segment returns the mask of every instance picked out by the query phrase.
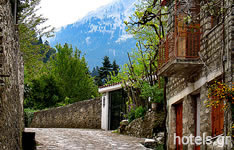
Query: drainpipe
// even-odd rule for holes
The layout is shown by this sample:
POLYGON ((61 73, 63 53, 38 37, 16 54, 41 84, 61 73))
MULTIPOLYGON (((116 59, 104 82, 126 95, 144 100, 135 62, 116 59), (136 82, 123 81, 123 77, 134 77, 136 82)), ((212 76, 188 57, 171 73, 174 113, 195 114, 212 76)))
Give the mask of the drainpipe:
MULTIPOLYGON (((223 11, 222 14, 222 34, 223 32, 222 40, 222 44, 221 59, 222 69, 223 71, 222 76, 222 80, 224 84, 225 82, 225 62, 223 62, 227 60, 227 56, 225 54, 225 44, 226 46, 225 39, 225 14, 224 10, 223 11)), ((227 135, 227 134, 228 126, 227 128, 228 122, 227 124, 228 116, 228 110, 225 110, 224 113, 224 137, 228 136, 227 135)), ((222 0, 222 10, 223 8, 224 9, 225 1, 226 0, 222 0)), ((227 145, 225 144, 223 145, 225 145, 224 148, 226 150, 227 150, 227 145)), ((226 138, 224 138, 224 143, 227 143, 226 142, 226 138)), ((226 101, 225 102, 226 104, 226 101)))

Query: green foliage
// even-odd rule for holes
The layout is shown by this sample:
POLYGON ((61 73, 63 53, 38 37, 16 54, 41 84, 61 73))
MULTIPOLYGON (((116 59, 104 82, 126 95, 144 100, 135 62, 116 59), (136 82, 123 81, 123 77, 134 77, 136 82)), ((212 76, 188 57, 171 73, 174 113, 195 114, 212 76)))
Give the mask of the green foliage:
POLYGON ((59 106, 63 106, 70 103, 91 98, 98 96, 97 87, 92 80, 94 80, 89 74, 88 68, 84 56, 81 56, 81 52, 76 48, 73 53, 73 48, 67 44, 63 46, 59 45, 56 46, 57 51, 53 48, 51 48, 48 41, 43 42, 41 37, 49 37, 53 36, 54 29, 49 26, 45 26, 44 23, 48 20, 38 13, 40 0, 20 0, 18 10, 19 22, 19 34, 20 50, 23 52, 25 77, 25 99, 24 104, 26 108, 42 109, 50 107, 59 106))
POLYGON ((139 4, 136 5, 136 9, 134 13, 129 17, 129 21, 124 21, 127 27, 126 31, 134 37, 138 41, 136 44, 136 49, 133 49, 131 53, 128 54, 129 58, 129 63, 123 66, 120 73, 116 77, 112 76, 108 83, 112 83, 118 81, 122 81, 125 88, 128 93, 129 98, 131 98, 133 102, 137 106, 147 106, 148 101, 148 97, 153 97, 154 101, 161 102, 163 98, 163 94, 162 89, 159 88, 157 82, 154 77, 156 76, 158 68, 157 60, 160 40, 165 36, 165 28, 167 17, 166 13, 167 9, 166 7, 161 7, 160 2, 152 0, 141 0, 139 4), (159 14, 164 14, 160 16, 159 14))
POLYGON ((114 71, 109 73, 111 74, 108 76, 109 81, 108 79, 106 84, 112 84, 121 82, 122 80, 120 76, 117 74, 116 76, 116 74, 114 71))
POLYGON ((163 102, 164 96, 163 92, 163 88, 159 88, 159 86, 160 85, 156 84, 152 86, 147 82, 146 82, 144 83, 143 83, 141 95, 140 96, 146 99, 148 99, 148 97, 150 97, 153 103, 154 102, 159 103, 163 102))
POLYGON ((136 120, 135 115, 135 109, 131 109, 128 113, 128 121, 129 123, 132 122, 135 118, 136 120))
POLYGON ((42 43, 41 37, 48 37, 53 36, 54 29, 49 26, 44 26, 43 24, 48 20, 38 13, 39 8, 38 7, 40 0, 19 0, 18 15, 19 33, 19 37, 20 49, 23 54, 24 62, 24 68, 27 73, 25 76, 26 84, 30 80, 39 76, 40 76, 42 68, 43 68, 43 60, 51 49, 50 46, 42 43))
POLYGON ((146 113, 147 109, 141 106, 138 107, 134 109, 133 107, 128 113, 128 119, 129 123, 138 118, 144 117, 145 113, 146 113))
POLYGON ((119 64, 118 66, 115 60, 114 60, 112 64, 112 73, 113 71, 115 75, 117 75, 119 71, 119 64))
POLYGON ((88 99, 98 96, 97 86, 93 83, 94 79, 90 76, 86 61, 85 60, 84 56, 81 56, 81 51, 76 48, 74 52, 73 53, 73 48, 67 44, 63 45, 65 46, 57 45, 56 46, 57 52, 52 61, 52 72, 55 76, 59 86, 60 86, 63 95, 66 97, 70 98, 69 103, 88 99))
POLYGON ((38 111, 37 110, 29 109, 24 109, 24 119, 25 127, 30 127, 30 125, 34 116, 34 112, 38 111))
MULTIPOLYGON (((64 46, 58 45, 56 46, 57 52, 53 56, 48 62, 44 63, 39 75, 31 79, 28 79, 25 85, 25 99, 24 104, 26 108, 42 109, 50 107, 62 106, 79 101, 89 99, 98 96, 98 91, 93 79, 90 75, 88 69, 84 56, 81 56, 81 52, 77 49, 73 50, 72 46, 65 44, 64 46)), ((25 76, 29 75, 28 74, 26 69, 25 76)))
POLYGON ((42 76, 36 79, 33 79, 30 84, 26 86, 27 93, 26 91, 24 103, 25 108, 42 109, 55 106, 58 103, 63 101, 64 97, 60 92, 61 90, 56 81, 55 77, 52 75, 42 75, 42 76))
POLYGON ((93 76, 95 76, 95 81, 96 85, 101 86, 105 84, 110 84, 107 82, 109 82, 111 77, 113 77, 117 76, 117 75, 119 71, 119 66, 116 62, 115 59, 111 65, 111 63, 108 56, 106 56, 103 58, 102 67, 99 68, 98 66, 95 68, 93 68, 92 75, 93 76))
POLYGON ((119 131, 117 130, 115 130, 110 133, 119 133, 119 131))
MULTIPOLYGON (((40 14, 38 12, 40 8, 38 7, 40 3, 41 0, 19 0, 18 13, 18 20, 19 18, 18 24, 21 25, 25 25, 25 27, 29 29, 28 32, 26 33, 33 33, 29 31, 29 30, 33 31, 33 32, 42 37, 44 36, 49 37, 53 36, 54 28, 49 25, 46 26, 45 23, 48 19, 44 17, 40 14)), ((33 38, 32 36, 28 35, 27 37, 30 39, 33 38)))
POLYGON ((105 84, 108 76, 111 71, 112 73, 113 68, 112 70, 112 64, 111 64, 108 56, 105 56, 102 63, 102 65, 104 66, 100 67, 99 71, 99 75, 102 83, 105 84))
POLYGON ((144 117, 145 113, 146 113, 147 109, 142 107, 143 106, 140 106, 136 108, 135 113, 135 118, 139 118, 144 117))
POLYGON ((164 145, 163 144, 159 144, 153 149, 158 150, 164 150, 164 145))

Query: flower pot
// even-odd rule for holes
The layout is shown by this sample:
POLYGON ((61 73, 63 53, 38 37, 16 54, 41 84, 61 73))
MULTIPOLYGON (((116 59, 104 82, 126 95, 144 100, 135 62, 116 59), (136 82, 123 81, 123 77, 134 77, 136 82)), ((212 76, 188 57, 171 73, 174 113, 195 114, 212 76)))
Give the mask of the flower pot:
POLYGON ((156 111, 157 105, 157 103, 153 102, 152 101, 151 107, 153 111, 156 111))

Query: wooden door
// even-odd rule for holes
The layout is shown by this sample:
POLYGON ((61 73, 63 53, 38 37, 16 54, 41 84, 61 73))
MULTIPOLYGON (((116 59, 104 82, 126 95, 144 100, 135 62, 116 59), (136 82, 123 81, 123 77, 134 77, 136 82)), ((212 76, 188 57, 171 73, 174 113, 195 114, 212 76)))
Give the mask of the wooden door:
POLYGON ((180 138, 180 144, 177 138, 176 142, 176 150, 182 150, 183 148, 182 142, 183 128, 183 116, 182 118, 183 111, 183 107, 182 103, 178 104, 176 106, 176 136, 179 136, 180 138))

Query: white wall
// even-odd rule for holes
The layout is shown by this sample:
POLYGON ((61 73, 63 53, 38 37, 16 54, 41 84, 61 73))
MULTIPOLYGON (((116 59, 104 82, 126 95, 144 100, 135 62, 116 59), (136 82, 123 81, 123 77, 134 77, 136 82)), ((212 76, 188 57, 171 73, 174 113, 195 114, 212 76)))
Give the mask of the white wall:
POLYGON ((108 130, 109 129, 108 124, 109 116, 108 118, 109 114, 108 116, 109 112, 108 113, 109 104, 109 92, 105 92, 107 93, 103 93, 102 100, 102 111, 101 124, 101 128, 105 130, 108 130))

